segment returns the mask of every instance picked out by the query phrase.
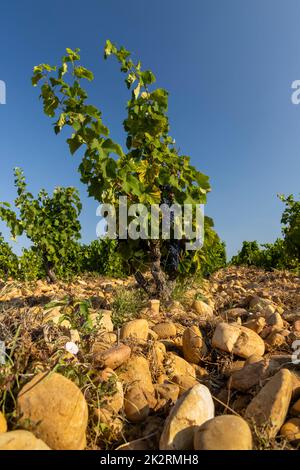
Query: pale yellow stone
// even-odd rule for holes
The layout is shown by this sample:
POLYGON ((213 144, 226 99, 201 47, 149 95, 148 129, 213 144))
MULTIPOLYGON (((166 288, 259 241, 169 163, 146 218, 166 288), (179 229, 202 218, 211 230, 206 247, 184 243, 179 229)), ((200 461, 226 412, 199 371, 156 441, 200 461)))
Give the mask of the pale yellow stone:
POLYGON ((87 404, 83 395, 80 390, 72 381, 57 373, 45 374, 41 373, 36 376, 22 388, 18 396, 17 403, 21 418, 20 422, 30 430, 34 430, 36 437, 41 438, 52 450, 80 450, 85 448, 86 444, 86 432, 88 416, 88 411, 87 404))
POLYGON ((223 416, 218 416, 202 424, 196 431, 194 437, 194 450, 252 450, 252 435, 249 426, 245 420, 240 417, 232 415, 221 415, 223 416))
POLYGON ((35 437, 31 432, 23 430, 17 430, 15 431, 6 432, 0 434, 0 450, 51 450, 43 441, 35 437))
POLYGON ((160 439, 159 450, 189 450, 193 448, 194 433, 198 426, 200 426, 206 421, 214 417, 214 404, 208 388, 203 385, 199 384, 193 387, 180 397, 171 411, 165 422, 164 428, 160 439))

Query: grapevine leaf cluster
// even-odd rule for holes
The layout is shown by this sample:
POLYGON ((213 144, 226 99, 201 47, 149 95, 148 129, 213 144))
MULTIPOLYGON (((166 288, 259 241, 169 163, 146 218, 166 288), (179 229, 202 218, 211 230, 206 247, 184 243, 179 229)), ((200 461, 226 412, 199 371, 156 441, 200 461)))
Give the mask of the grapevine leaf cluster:
POLYGON ((66 188, 56 187, 51 197, 43 188, 38 194, 36 198, 28 191, 23 171, 17 167, 14 171, 15 179, 15 186, 17 190, 17 196, 14 202, 15 210, 11 208, 10 203, 0 203, 0 217, 8 226, 14 239, 24 233, 32 243, 32 248, 41 259, 47 275, 51 281, 55 281, 56 277, 55 272, 59 270, 62 259, 67 260, 76 248, 76 243, 80 236, 80 231, 81 227, 78 218, 82 207, 77 189, 70 187, 66 188))
POLYGON ((260 244, 256 241, 244 241, 241 249, 236 256, 232 257, 231 264, 238 265, 255 266, 269 270, 278 269, 288 269, 299 270, 300 264, 300 201, 295 200, 293 195, 286 196, 279 195, 280 200, 285 204, 285 208, 281 218, 282 230, 283 238, 279 238, 273 243, 260 244))
MULTIPOLYGON (((127 115, 123 124, 126 135, 126 151, 109 136, 109 129, 103 124, 101 110, 87 102, 88 96, 82 84, 85 80, 92 81, 94 77, 92 72, 80 64, 80 50, 67 48, 59 66, 41 64, 35 67, 31 83, 35 86, 39 85, 45 114, 54 119, 54 130, 56 135, 68 126, 72 131, 67 140, 71 155, 83 147, 83 154, 79 169, 81 181, 87 185, 88 194, 101 203, 111 203, 118 207, 119 196, 127 196, 129 203, 140 203, 148 206, 162 203, 162 188, 167 185, 171 188, 173 202, 181 205, 206 203, 206 194, 210 191, 209 178, 190 164, 190 157, 180 154, 175 145, 175 140, 169 135, 168 104, 168 92, 162 88, 153 88, 156 79, 152 71, 143 69, 140 61, 135 62, 130 52, 123 47, 119 48, 108 39, 103 53, 106 60, 109 56, 115 57, 121 66, 121 72, 125 74, 125 83, 131 95, 127 105, 127 115)), ((126 252, 134 252, 129 262, 137 268, 136 253, 142 252, 147 256, 148 251, 151 264, 151 271, 155 280, 158 294, 164 293, 166 283, 161 267, 162 239, 150 239, 147 246, 142 242, 138 244, 128 239, 126 252)), ((150 227, 151 215, 147 220, 150 227)))

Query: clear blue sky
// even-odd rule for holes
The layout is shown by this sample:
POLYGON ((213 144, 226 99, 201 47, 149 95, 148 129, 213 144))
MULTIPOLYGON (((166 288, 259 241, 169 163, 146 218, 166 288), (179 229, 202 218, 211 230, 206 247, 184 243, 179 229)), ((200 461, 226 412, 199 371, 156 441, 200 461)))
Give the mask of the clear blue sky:
POLYGON ((300 107, 291 104, 291 83, 300 77, 300 0, 121 0, 53 0, 47 3, 36 0, 1 0, 0 13, 0 78, 7 84, 7 104, 0 107, 0 200, 13 201, 14 195, 12 168, 17 165, 23 167, 31 189, 35 194, 42 186, 51 191, 55 185, 74 185, 79 187, 83 202, 82 233, 85 242, 95 238, 97 203, 88 197, 76 171, 80 156, 70 157, 64 138, 55 136, 49 119, 43 115, 37 89, 32 88, 30 82, 32 67, 41 62, 56 63, 67 47, 81 47, 82 63, 94 71, 96 78, 90 88, 90 98, 102 109, 104 121, 110 128, 114 139, 123 143, 122 121, 125 115, 125 105, 128 95, 116 63, 101 60, 106 37, 130 49, 156 74, 159 85, 169 90, 171 133, 182 152, 191 156, 194 164, 211 178, 212 189, 205 212, 214 218, 217 231, 226 242, 230 256, 239 248, 243 240, 273 241, 280 233, 280 219, 282 204, 276 197, 277 192, 299 194, 300 162, 300 107))

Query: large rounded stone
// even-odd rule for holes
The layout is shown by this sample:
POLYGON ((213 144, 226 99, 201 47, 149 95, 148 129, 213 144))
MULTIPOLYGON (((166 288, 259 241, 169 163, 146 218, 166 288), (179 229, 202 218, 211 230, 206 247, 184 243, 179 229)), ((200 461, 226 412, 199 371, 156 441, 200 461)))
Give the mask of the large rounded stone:
POLYGON ((3 433, 7 431, 7 423, 5 417, 1 411, 0 414, 0 433, 3 433))
POLYGON ((274 438, 285 421, 292 395, 292 376, 289 370, 285 369, 282 369, 273 376, 269 381, 252 400, 246 409, 245 418, 249 423, 255 425, 255 427, 263 432, 270 438, 274 438))
POLYGON ((145 420, 149 414, 150 410, 147 398, 143 389, 138 386, 134 386, 129 389, 125 396, 125 402, 124 409, 126 417, 129 421, 136 423, 141 422, 145 420))
POLYGON ((18 406, 21 417, 20 421, 27 429, 34 430, 35 435, 40 438, 53 450, 80 450, 85 448, 86 444, 86 432, 88 416, 88 411, 87 404, 83 395, 78 387, 68 379, 57 373, 40 373, 22 388, 18 396, 18 406))
POLYGON ((160 339, 164 339, 176 336, 177 332, 175 324, 170 322, 164 322, 156 324, 152 327, 153 331, 157 334, 160 339))
POLYGON ((264 342, 257 333, 245 327, 235 324, 222 323, 217 324, 212 340, 212 346, 216 348, 220 349, 229 353, 235 354, 241 357, 246 358, 254 354, 263 356, 265 350, 265 346, 264 342))
POLYGON ((214 405, 212 397, 207 387, 203 385, 199 384, 193 387, 180 397, 172 409, 165 423, 161 437, 159 446, 160 450, 189 450, 193 448, 193 441, 196 428, 208 420, 214 418, 214 405))
POLYGON ((193 308, 196 312, 196 313, 202 317, 208 318, 212 318, 214 315, 213 308, 206 303, 200 300, 194 300, 193 304, 193 308))
POLYGON ((193 363, 198 364, 207 351, 206 345, 201 333, 200 329, 196 326, 193 326, 186 328, 183 334, 183 352, 185 360, 193 363))
POLYGON ((129 346, 121 343, 120 344, 112 347, 103 351, 104 350, 97 351, 97 348, 93 347, 93 360, 95 364, 104 367, 108 367, 112 369, 115 369, 121 365, 128 360, 131 354, 131 350, 129 346))
POLYGON ((167 373, 171 378, 175 375, 178 375, 189 376, 195 379, 196 377, 196 373, 194 367, 191 365, 184 359, 180 357, 175 354, 170 352, 171 353, 167 353, 165 359, 164 363, 165 369, 167 373))
POLYGON ((148 362, 144 357, 140 356, 132 356, 129 360, 118 369, 116 371, 120 379, 129 387, 136 385, 148 392, 153 393, 154 389, 151 375, 148 362))
POLYGON ((136 319, 138 320, 133 320, 128 322, 123 325, 121 329, 120 336, 121 340, 130 339, 134 339, 144 341, 146 341, 148 336, 149 330, 149 326, 147 320, 143 319, 136 319))
POLYGON ((231 415, 224 415, 213 418, 201 425, 196 431, 194 437, 194 450, 252 450, 252 435, 249 426, 245 420, 237 416, 231 415))
POLYGON ((12 431, 0 434, 0 450, 51 450, 43 441, 35 437, 31 432, 23 430, 15 430, 17 431, 12 431))

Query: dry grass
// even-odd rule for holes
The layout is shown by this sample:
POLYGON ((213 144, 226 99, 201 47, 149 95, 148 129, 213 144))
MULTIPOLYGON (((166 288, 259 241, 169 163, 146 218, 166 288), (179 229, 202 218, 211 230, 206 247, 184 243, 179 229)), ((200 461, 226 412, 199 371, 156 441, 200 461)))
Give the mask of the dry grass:
MULTIPOLYGON (((159 434, 169 410, 169 406, 156 413, 152 412, 145 422, 133 425, 127 421, 123 411, 116 415, 113 423, 109 424, 102 422, 97 412, 116 391, 114 379, 104 383, 99 380, 99 372, 92 362, 91 347, 98 333, 88 320, 88 313, 104 308, 112 310, 112 316, 115 327, 120 328, 124 322, 138 317, 147 304, 145 293, 136 289, 135 283, 130 279, 126 285, 102 278, 90 277, 65 284, 61 283, 52 289, 32 283, 0 283, 0 340, 5 341, 7 353, 6 364, 0 366, 0 410, 5 413, 10 430, 19 428, 16 401, 20 389, 38 373, 56 371, 70 379, 79 386, 89 406, 88 449, 114 449, 125 442, 135 440, 146 440, 149 448, 157 448, 159 434), (65 345, 71 338, 69 329, 52 323, 43 324, 43 316, 47 304, 52 301, 60 301, 62 314, 80 334, 80 351, 76 357, 66 352, 65 345)), ((190 279, 185 283, 177 282, 173 294, 173 301, 180 302, 182 309, 177 311, 171 304, 161 309, 162 319, 177 322, 183 327, 196 325, 200 327, 207 346, 207 353, 199 365, 209 373, 198 380, 208 386, 215 400, 217 414, 229 413, 243 415, 243 406, 240 410, 236 404, 239 399, 245 405, 260 388, 256 387, 244 394, 230 389, 225 372, 237 358, 210 347, 215 327, 221 318, 218 314, 211 320, 200 321, 192 310, 190 305, 195 297, 207 301, 208 290, 204 280, 190 279)), ((294 311, 297 307, 297 295, 300 303, 300 282, 298 277, 289 273, 266 273, 260 270, 242 269, 238 278, 236 270, 231 268, 217 273, 210 280, 210 285, 216 284, 213 295, 216 313, 221 314, 225 309, 243 304, 249 293, 263 297, 269 296, 287 311, 294 311), (232 283, 238 280, 245 292, 237 289, 232 293, 232 283)), ((284 438, 269 439, 266 431, 253 428, 255 448, 259 450, 287 450, 294 449, 284 438)), ((143 344, 127 340, 134 354, 143 356, 148 360, 154 384, 162 371, 153 354, 153 340, 143 344)), ((289 341, 281 351, 289 351, 289 341)), ((179 347, 175 350, 182 355, 179 347)))

